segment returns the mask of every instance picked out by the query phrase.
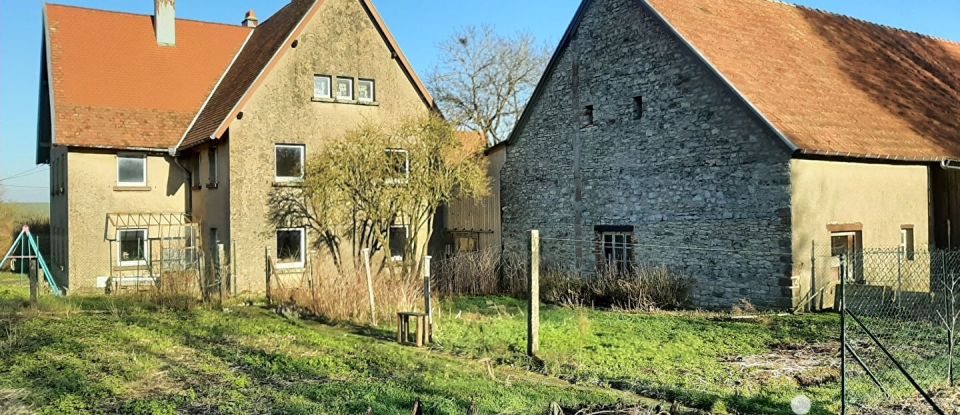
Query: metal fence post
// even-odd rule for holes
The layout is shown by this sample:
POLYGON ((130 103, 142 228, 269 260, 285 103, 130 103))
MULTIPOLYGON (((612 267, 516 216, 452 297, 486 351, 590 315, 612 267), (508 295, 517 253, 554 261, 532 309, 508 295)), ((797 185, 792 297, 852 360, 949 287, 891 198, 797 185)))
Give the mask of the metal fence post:
POLYGON ((898 275, 897 290, 895 294, 897 305, 899 308, 901 305, 901 294, 903 290, 903 269, 904 249, 899 249, 897 255, 898 275))
POLYGON ((840 352, 841 390, 841 415, 845 415, 847 402, 846 391, 846 382, 847 378, 846 367, 846 323, 845 325, 846 305, 845 291, 847 272, 847 259, 846 255, 841 255, 840 258, 840 323, 841 326, 840 337, 841 348, 840 352))
POLYGON ((527 355, 533 357, 539 352, 539 279, 540 257, 540 239, 538 230, 531 230, 530 235, 529 281, 528 329, 528 334, 527 355))
POLYGON ((272 297, 271 293, 272 277, 272 262, 270 256, 270 252, 269 248, 265 248, 265 280, 266 288, 265 286, 267 305, 272 307, 272 297))

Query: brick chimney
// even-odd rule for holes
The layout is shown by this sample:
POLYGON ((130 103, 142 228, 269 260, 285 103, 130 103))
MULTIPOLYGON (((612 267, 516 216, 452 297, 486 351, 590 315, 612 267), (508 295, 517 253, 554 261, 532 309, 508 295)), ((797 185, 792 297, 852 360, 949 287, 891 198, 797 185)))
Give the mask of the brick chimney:
POLYGON ((259 22, 255 14, 253 9, 250 9, 246 14, 244 19, 242 25, 246 27, 253 28, 257 27, 259 22))
POLYGON ((175 46, 176 42, 175 4, 175 0, 154 0, 155 8, 154 22, 157 41, 158 45, 165 46, 175 46))

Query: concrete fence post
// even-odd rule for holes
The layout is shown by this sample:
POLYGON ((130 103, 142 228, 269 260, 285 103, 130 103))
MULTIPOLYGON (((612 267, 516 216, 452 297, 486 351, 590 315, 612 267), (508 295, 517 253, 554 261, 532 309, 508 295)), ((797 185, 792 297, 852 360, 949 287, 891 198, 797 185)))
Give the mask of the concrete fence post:
POLYGON ((427 326, 426 335, 428 342, 432 343, 433 325, 433 320, 431 292, 431 256, 428 255, 423 257, 423 262, 422 266, 424 290, 425 308, 425 314, 427 314, 427 326))
POLYGON ((528 331, 527 355, 533 357, 538 353, 539 349, 539 279, 540 257, 540 238, 538 230, 531 230, 530 235, 529 281, 528 331))
POLYGON ((374 291, 370 261, 370 248, 363 248, 361 251, 366 278, 368 293, 368 298, 370 310, 370 321, 373 326, 377 326, 377 318, 376 313, 374 291))

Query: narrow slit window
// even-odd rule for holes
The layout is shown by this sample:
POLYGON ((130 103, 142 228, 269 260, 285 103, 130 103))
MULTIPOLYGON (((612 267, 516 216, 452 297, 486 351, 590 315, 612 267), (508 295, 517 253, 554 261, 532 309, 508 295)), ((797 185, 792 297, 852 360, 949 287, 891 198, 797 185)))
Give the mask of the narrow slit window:
POLYGON ((633 99, 633 118, 636 120, 640 120, 643 115, 643 96, 635 96, 633 99))
POLYGON ((581 123, 582 127, 588 127, 594 125, 594 105, 588 105, 584 107, 581 116, 581 123))
POLYGON ((906 226, 901 229, 901 251, 904 257, 908 261, 914 261, 916 257, 914 230, 912 227, 906 227, 906 226))

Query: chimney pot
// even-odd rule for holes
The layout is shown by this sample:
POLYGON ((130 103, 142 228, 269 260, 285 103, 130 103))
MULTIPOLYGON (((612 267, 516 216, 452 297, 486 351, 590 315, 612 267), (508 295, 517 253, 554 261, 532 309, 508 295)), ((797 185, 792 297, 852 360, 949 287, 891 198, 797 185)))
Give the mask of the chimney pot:
POLYGON ((158 45, 165 46, 175 46, 176 42, 175 4, 175 0, 154 0, 155 6, 155 11, 154 20, 156 36, 158 45))
POLYGON ((253 28, 257 27, 259 22, 257 18, 253 9, 250 9, 246 14, 244 19, 242 23, 242 26, 253 28))

